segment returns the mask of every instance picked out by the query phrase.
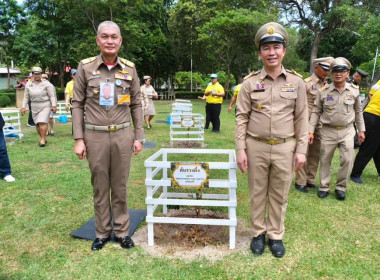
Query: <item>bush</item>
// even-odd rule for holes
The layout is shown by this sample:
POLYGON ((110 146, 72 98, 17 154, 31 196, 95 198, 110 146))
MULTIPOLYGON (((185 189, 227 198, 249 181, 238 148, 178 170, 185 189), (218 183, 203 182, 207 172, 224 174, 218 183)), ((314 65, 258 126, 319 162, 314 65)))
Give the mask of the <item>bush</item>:
POLYGON ((12 105, 12 101, 8 95, 3 94, 1 95, 0 96, 0 107, 6 107, 12 105))

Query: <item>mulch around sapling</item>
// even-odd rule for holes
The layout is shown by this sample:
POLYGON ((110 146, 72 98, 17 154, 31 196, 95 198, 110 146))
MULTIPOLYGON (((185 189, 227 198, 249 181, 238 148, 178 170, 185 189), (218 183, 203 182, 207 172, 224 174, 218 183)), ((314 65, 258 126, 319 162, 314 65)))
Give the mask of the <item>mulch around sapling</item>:
MULTIPOLYGON (((134 234, 133 239, 136 245, 141 247, 153 256, 187 260, 191 261, 202 256, 210 260, 216 260, 237 251, 249 254, 249 246, 251 239, 251 235, 250 230, 246 223, 243 219, 238 218, 238 225, 236 229, 236 240, 235 249, 229 250, 229 226, 223 226, 200 225, 182 224, 172 224, 154 223, 154 246, 148 246, 147 242, 148 234, 147 225, 143 226, 134 234)), ((197 216, 195 209, 181 209, 177 210, 171 209, 168 212, 168 216, 173 217, 196 218, 197 216)), ((200 218, 211 219, 224 219, 228 218, 228 214, 219 212, 207 210, 200 210, 200 218)), ((156 214, 155 216, 164 216, 156 214)))

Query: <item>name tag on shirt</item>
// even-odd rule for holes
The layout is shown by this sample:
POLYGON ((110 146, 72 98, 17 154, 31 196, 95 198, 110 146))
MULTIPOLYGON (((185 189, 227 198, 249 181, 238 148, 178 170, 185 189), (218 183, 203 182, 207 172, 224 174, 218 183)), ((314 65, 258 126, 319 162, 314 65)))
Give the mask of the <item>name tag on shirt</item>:
POLYGON ((130 94, 120 94, 122 95, 118 95, 118 105, 129 105, 130 103, 130 94))
POLYGON ((104 106, 114 106, 114 83, 100 83, 100 88, 99 105, 104 106))

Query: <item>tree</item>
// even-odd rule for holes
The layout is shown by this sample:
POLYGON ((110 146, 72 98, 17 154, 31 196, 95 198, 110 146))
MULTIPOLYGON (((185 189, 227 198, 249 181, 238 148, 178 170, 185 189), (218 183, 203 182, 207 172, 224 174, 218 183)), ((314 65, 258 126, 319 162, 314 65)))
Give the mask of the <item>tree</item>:
MULTIPOLYGON (((362 61, 367 61, 367 62, 371 61, 372 69, 366 69, 372 71, 375 58, 376 50, 378 47, 380 50, 380 35, 378 31, 380 28, 380 19, 378 15, 372 15, 364 26, 361 27, 358 31, 359 39, 355 45, 352 49, 352 52, 354 56, 359 58, 362 61)), ((380 78, 380 67, 377 67, 377 70, 371 83, 371 85, 377 82, 380 78)), ((380 66, 380 56, 378 56, 377 61, 377 65, 380 66)))
POLYGON ((264 14, 257 11, 251 11, 243 9, 224 12, 218 12, 213 18, 198 29, 199 35, 198 41, 204 43, 209 54, 213 59, 217 68, 226 71, 227 77, 225 88, 229 88, 229 79, 232 69, 240 68, 238 75, 242 72, 245 72, 252 68, 252 62, 258 64, 257 56, 255 55, 253 39, 257 31, 263 23, 273 20, 276 16, 264 14))
POLYGON ((12 54, 11 49, 11 45, 12 47, 15 37, 15 31, 17 26, 23 17, 23 13, 20 7, 15 0, 0 0, 0 58, 4 59, 6 64, 8 75, 8 90, 10 90, 10 80, 9 63, 11 59, 12 54))
POLYGON ((281 0, 277 1, 285 16, 288 22, 297 24, 300 26, 305 26, 313 33, 314 37, 311 45, 310 66, 310 72, 313 72, 313 59, 317 58, 319 46, 323 38, 334 30, 345 27, 346 28, 357 26, 365 20, 366 13, 362 5, 361 1, 351 0, 323 0, 325 1, 315 0, 300 1, 294 0, 281 0))

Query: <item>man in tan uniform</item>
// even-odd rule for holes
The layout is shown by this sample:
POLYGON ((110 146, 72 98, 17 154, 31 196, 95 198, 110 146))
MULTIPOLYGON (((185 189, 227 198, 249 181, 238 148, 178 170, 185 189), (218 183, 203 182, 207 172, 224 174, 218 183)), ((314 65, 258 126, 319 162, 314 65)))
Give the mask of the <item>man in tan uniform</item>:
POLYGON ((119 26, 110 20, 102 23, 98 26, 96 41, 101 51, 101 55, 82 60, 78 66, 74 88, 74 97, 72 103, 73 132, 75 141, 74 153, 81 159, 87 156, 92 177, 91 179, 94 191, 95 226, 96 238, 92 245, 92 250, 100 250, 109 240, 112 231, 122 248, 131 248, 135 245, 129 235, 129 216, 127 204, 127 195, 126 186, 129 174, 132 152, 136 155, 142 150, 144 139, 144 132, 142 126, 142 116, 140 87, 138 75, 133 63, 117 56, 122 42, 119 26), (111 90, 109 99, 104 98, 103 88, 109 86, 111 90), (134 132, 131 127, 131 115, 133 120, 134 132), (113 218, 113 229, 110 223, 113 218), (84 120, 84 108, 86 116, 84 120))
MULTIPOLYGON (((314 143, 308 146, 307 156, 307 160, 303 167, 296 173, 296 179, 295 188, 301 192, 308 193, 307 187, 311 188, 316 189, 315 181, 316 175, 318 169, 320 148, 320 138, 319 127, 317 127, 314 134, 314 143)), ((310 117, 314 101, 317 95, 318 89, 322 88, 327 82, 327 78, 329 74, 330 70, 330 65, 334 58, 330 57, 314 59, 315 67, 315 72, 309 77, 305 79, 308 105, 309 119, 310 117)))
POLYGON ((318 195, 319 198, 327 198, 330 188, 330 171, 332 158, 337 147, 339 147, 340 155, 340 165, 338 171, 335 193, 338 200, 344 200, 346 196, 347 179, 351 171, 354 160, 354 140, 355 130, 353 124, 355 121, 359 130, 358 137, 361 144, 365 139, 365 127, 361 107, 358 86, 346 82, 351 66, 350 62, 346 59, 342 57, 337 57, 331 64, 333 83, 320 89, 317 96, 310 120, 309 131, 309 144, 313 143, 315 127, 320 123, 323 125, 320 131, 321 137, 320 162, 320 178, 321 184, 318 195))
POLYGON ((248 181, 250 193, 250 205, 251 225, 253 237, 250 248, 254 254, 260 255, 264 252, 265 242, 265 234, 268 234, 270 250, 275 257, 284 257, 285 249, 282 241, 284 234, 284 224, 288 193, 292 182, 294 161, 297 172, 306 160, 305 156, 307 148, 307 102, 305 84, 302 78, 293 71, 285 70, 282 65, 282 61, 286 53, 286 46, 288 42, 288 35, 284 27, 277 23, 271 22, 262 26, 258 31, 255 38, 255 46, 259 49, 258 54, 264 65, 263 69, 247 76, 241 87, 238 100, 236 122, 236 128, 237 162, 240 170, 244 173, 248 168, 248 181), (266 211, 268 211, 268 217, 266 220, 266 211))

